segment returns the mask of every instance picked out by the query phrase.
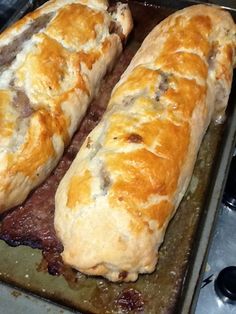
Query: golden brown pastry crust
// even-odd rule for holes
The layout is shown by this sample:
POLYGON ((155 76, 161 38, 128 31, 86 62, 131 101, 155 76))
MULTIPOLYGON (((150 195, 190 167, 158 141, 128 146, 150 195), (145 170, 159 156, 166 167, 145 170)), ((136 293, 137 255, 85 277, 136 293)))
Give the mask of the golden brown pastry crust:
POLYGON ((157 262, 159 247, 162 243, 167 225, 174 214, 188 186, 200 144, 211 119, 219 118, 223 116, 227 103, 231 85, 236 45, 236 30, 234 22, 229 14, 217 8, 199 5, 190 7, 175 13, 157 26, 147 37, 113 91, 107 110, 101 122, 89 135, 67 173, 59 185, 56 196, 55 229, 64 246, 63 258, 64 262, 84 273, 94 275, 101 275, 113 281, 132 281, 137 279, 139 273, 149 273, 153 271, 157 262))
POLYGON ((127 5, 118 4, 117 8, 113 14, 108 13, 108 3, 104 0, 59 0, 55 1, 49 1, 43 6, 25 17, 0 35, 0 138, 0 213, 24 201, 30 191, 44 180, 57 163, 70 139, 77 128, 86 111, 87 107, 99 88, 99 83, 110 68, 122 49, 122 41, 128 34, 132 27, 132 19, 127 5), (111 31, 115 24, 119 32, 111 31))

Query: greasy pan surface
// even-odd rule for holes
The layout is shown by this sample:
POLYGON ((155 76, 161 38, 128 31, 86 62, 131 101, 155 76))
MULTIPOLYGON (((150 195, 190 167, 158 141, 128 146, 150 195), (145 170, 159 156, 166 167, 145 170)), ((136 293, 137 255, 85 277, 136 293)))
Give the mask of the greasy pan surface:
MULTIPOLYGON (((159 261, 156 271, 152 274, 140 276, 136 283, 117 284, 111 283, 104 279, 87 277, 80 274, 76 277, 76 272, 63 268, 58 257, 56 265, 52 264, 51 272, 55 273, 63 271, 64 276, 53 277, 46 272, 45 263, 41 261, 41 252, 24 246, 12 248, 1 241, 0 246, 0 278, 3 280, 42 296, 84 312, 101 313, 134 312, 151 313, 171 313, 175 311, 178 298, 181 293, 182 284, 189 263, 193 245, 198 229, 198 222, 204 210, 204 205, 211 182, 215 163, 219 152, 225 124, 216 126, 212 124, 205 137, 200 150, 193 177, 189 188, 175 216, 168 227, 164 243, 161 247, 159 261)), ((142 5, 134 2, 129 2, 134 17, 135 27, 123 54, 112 73, 108 75, 97 98, 93 103, 83 123, 74 138, 63 159, 48 180, 38 189, 34 192, 23 206, 19 206, 13 211, 2 217, 0 232, 0 237, 14 245, 22 243, 43 249, 50 266, 50 257, 44 244, 45 233, 50 240, 50 245, 55 247, 54 261, 61 249, 60 242, 56 239, 53 227, 54 193, 59 180, 68 167, 79 148, 83 139, 99 120, 106 106, 111 90, 146 36, 157 23, 174 11, 173 10, 142 5), (32 211, 30 222, 24 223, 27 218, 27 207, 32 211), (32 206, 32 198, 38 198, 37 209, 32 206), (44 229, 39 233, 36 229, 37 224, 43 225, 44 229), (48 193, 50 185, 54 186, 53 192, 48 193)))

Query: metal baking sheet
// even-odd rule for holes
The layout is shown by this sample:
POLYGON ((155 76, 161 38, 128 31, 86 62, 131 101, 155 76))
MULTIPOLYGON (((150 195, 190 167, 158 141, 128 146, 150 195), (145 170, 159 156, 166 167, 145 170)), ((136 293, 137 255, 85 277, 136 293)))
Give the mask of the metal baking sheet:
MULTIPOLYGON (((143 275, 134 283, 113 284, 102 278, 88 277, 79 273, 77 277, 75 272, 71 270, 65 276, 53 277, 44 271, 41 252, 24 246, 13 248, 0 241, 0 279, 4 282, 56 303, 69 309, 78 311, 82 313, 135 313, 139 312, 146 313, 187 313, 191 308, 193 294, 196 287, 200 269, 207 250, 207 244, 217 210, 217 205, 221 196, 224 183, 224 179, 236 132, 235 90, 234 82, 225 123, 221 125, 211 124, 202 143, 192 179, 188 190, 176 214, 169 225, 164 242, 160 250, 159 262, 156 271, 150 275, 143 275)), ((129 1, 135 24, 135 28, 123 54, 122 58, 131 58, 148 32, 161 20, 177 9, 200 1, 151 1, 141 2, 129 1)), ((40 298, 35 301, 41 303, 40 298)), ((45 303, 49 309, 50 304, 45 303)))
POLYGON ((0 0, 0 32, 2 32, 6 27, 22 17, 27 11, 33 8, 33 1, 21 0, 0 0))

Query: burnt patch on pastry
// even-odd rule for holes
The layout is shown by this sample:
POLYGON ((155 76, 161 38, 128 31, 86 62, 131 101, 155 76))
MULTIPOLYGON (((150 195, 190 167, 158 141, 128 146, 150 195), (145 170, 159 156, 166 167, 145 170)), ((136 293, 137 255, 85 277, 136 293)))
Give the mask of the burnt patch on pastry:
POLYGON ((144 301, 142 295, 138 290, 131 288, 127 289, 126 289, 121 292, 116 301, 117 304, 120 309, 125 312, 133 311, 142 312, 144 309, 144 301))
POLYGON ((111 21, 110 25, 109 26, 109 34, 117 34, 120 38, 123 45, 125 44, 125 39, 126 39, 124 34, 123 34, 121 25, 117 22, 111 21))
POLYGON ((128 275, 128 272, 126 271, 122 271, 121 273, 120 271, 118 278, 123 281, 128 275))
POLYGON ((108 189, 111 184, 111 179, 109 174, 104 165, 103 165, 100 170, 101 187, 102 191, 106 193, 108 189))
POLYGON ((23 46, 25 42, 31 38, 34 34, 38 33, 41 29, 45 28, 50 21, 53 16, 52 12, 51 14, 46 14, 39 17, 30 23, 29 27, 24 31, 22 33, 15 37, 16 38, 6 45, 2 47, 0 47, 0 70, 8 66, 13 62, 17 55, 22 49, 23 46))
POLYGON ((135 133, 131 133, 128 137, 128 139, 127 137, 128 142, 133 143, 138 143, 136 144, 141 143, 143 142, 143 140, 142 136, 139 136, 141 135, 135 133))
POLYGON ((116 23, 113 21, 112 20, 109 26, 109 34, 117 33, 117 27, 118 27, 116 23))
POLYGON ((14 98, 13 99, 13 105, 18 111, 21 117, 24 118, 29 117, 34 111, 32 108, 30 101, 28 97, 24 91, 20 90, 16 90, 16 93, 14 98))

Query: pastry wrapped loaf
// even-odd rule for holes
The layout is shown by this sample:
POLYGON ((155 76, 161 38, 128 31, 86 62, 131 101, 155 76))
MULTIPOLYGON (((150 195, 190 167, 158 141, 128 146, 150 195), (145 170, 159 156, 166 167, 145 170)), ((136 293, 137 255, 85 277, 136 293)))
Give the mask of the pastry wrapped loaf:
POLYGON ((166 229, 188 187, 200 145, 211 119, 222 120, 230 92, 233 69, 235 62, 236 28, 231 16, 227 13, 215 7, 198 5, 181 10, 170 16, 155 27, 145 40, 113 91, 105 114, 102 120, 89 135, 58 188, 56 198, 55 226, 57 234, 64 246, 63 259, 65 263, 86 274, 93 275, 101 275, 113 281, 135 281, 140 273, 150 273, 154 271, 158 257, 158 250, 163 240, 166 229))
POLYGON ((127 5, 118 4, 110 9, 106 0, 58 0, 48 2, 42 7, 31 13, 1 34, 0 39, 0 200, 0 212, 23 202, 31 190, 42 182, 56 165, 62 155, 64 148, 68 143, 84 115, 89 104, 99 88, 99 84, 107 71, 112 67, 114 61, 122 50, 122 41, 126 38, 132 27, 132 19, 127 5))

